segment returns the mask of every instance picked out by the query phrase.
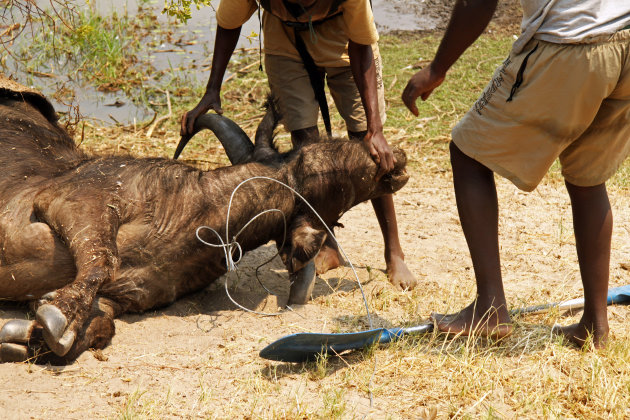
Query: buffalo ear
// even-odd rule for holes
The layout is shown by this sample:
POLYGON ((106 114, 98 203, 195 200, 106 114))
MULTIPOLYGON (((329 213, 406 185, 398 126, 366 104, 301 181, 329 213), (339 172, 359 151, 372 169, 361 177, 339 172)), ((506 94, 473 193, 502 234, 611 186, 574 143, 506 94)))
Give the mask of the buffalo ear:
POLYGON ((294 231, 292 237, 292 259, 291 264, 294 272, 295 272, 302 268, 310 261, 317 256, 325 240, 327 235, 324 230, 318 230, 309 226, 305 226, 294 231))
POLYGON ((314 228, 310 221, 303 219, 293 225, 290 235, 290 246, 286 246, 280 251, 280 255, 288 270, 292 273, 296 272, 302 268, 318 254, 326 238, 327 234, 325 230, 314 228))

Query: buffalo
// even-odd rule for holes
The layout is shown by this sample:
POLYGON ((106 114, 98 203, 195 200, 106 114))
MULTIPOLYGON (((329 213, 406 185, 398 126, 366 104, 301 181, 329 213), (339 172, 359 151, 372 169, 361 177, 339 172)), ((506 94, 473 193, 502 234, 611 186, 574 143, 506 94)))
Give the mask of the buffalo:
MULTIPOLYGON (((395 149, 395 170, 376 180, 378 168, 362 142, 342 141, 322 141, 282 155, 273 147, 273 133, 279 118, 272 103, 256 132, 255 144, 230 119, 210 113, 198 119, 196 131, 209 127, 219 137, 233 165, 206 172, 172 159, 158 157, 144 158, 117 155, 93 156, 81 150, 59 124, 53 107, 45 97, 0 75, 0 164, 4 171, 0 181, 0 299, 30 303, 35 315, 33 320, 9 320, 0 331, 0 362, 31 360, 67 364, 89 348, 104 348, 115 334, 114 317, 126 312, 140 312, 169 304, 185 294, 201 290, 226 273, 228 264, 223 248, 204 245, 196 235, 197 227, 208 226, 225 239, 227 226, 232 235, 240 231, 237 241, 243 253, 275 240, 294 283, 291 287, 289 301, 305 304, 312 289, 312 263, 328 233, 320 220, 288 189, 278 183, 258 178, 240 186, 227 210, 233 191, 242 181, 254 177, 266 177, 281 181, 299 193, 313 206, 327 226, 335 226, 342 214, 357 204, 401 189, 408 180, 404 152, 395 149), (281 210, 261 214, 266 209, 281 210)), ((208 231, 200 232, 206 242, 218 243, 217 237, 208 231)))

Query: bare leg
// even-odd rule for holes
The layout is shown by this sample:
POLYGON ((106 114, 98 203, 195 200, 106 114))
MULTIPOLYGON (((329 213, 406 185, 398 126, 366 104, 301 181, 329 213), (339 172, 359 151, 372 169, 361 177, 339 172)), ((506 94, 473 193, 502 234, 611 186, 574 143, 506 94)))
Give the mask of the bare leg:
POLYGON ((612 214, 605 184, 589 187, 578 187, 567 182, 566 185, 572 204, 577 253, 584 290, 585 306, 581 320, 576 324, 556 329, 570 341, 580 346, 584 344, 590 335, 595 349, 603 346, 607 340, 609 329, 607 317, 607 298, 612 228, 612 214))
MULTIPOLYGON (((413 289, 416 285, 417 281, 404 262, 404 255, 399 240, 395 210, 392 195, 387 195, 371 201, 384 239, 385 251, 385 258, 388 278, 393 285, 400 289, 413 289)), ((331 238, 327 238, 323 246, 315 260, 316 264, 317 274, 322 274, 329 270, 340 266, 343 259, 338 250, 336 243, 331 238)))
POLYGON ((399 239, 395 209, 392 195, 390 194, 371 200, 384 240, 385 256, 388 277, 390 282, 399 289, 413 289, 416 285, 417 281, 404 262, 404 254, 399 239))
POLYGON ((477 298, 472 304, 455 314, 449 315, 431 314, 440 331, 466 335, 473 332, 498 338, 508 335, 512 330, 501 277, 498 235, 498 203, 493 172, 483 165, 462 153, 452 141, 450 149, 457 206, 462 227, 469 249, 475 273, 477 289, 477 298))
MULTIPOLYGON (((387 195, 371 201, 384 239, 385 257, 388 278, 393 285, 400 289, 412 289, 417 285, 417 280, 408 268, 404 260, 404 254, 400 243, 395 209, 392 195, 387 195)), ((348 131, 349 139, 358 141, 362 141, 368 131, 362 131, 358 132, 348 131)))

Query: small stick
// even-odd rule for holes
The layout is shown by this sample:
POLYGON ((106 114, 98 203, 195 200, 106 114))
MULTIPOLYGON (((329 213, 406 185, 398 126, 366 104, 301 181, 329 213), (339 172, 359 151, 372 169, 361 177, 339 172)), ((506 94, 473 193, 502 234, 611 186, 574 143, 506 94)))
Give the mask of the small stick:
POLYGON ((150 138, 155 128, 163 121, 171 117, 172 115, 171 103, 170 99, 170 95, 168 91, 166 91, 166 95, 168 108, 168 114, 159 118, 155 119, 154 123, 153 124, 149 129, 146 134, 146 138, 150 138))
POLYGON ((240 73, 245 72, 249 69, 259 64, 260 62, 260 60, 256 60, 255 62, 249 64, 242 68, 236 71, 238 72, 236 73, 240 73))

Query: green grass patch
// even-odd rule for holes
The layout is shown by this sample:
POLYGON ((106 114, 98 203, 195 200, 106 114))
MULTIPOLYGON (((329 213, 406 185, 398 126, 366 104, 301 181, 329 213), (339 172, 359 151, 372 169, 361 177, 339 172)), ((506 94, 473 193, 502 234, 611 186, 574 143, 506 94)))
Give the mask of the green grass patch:
POLYGON ((512 42, 511 38, 483 36, 470 48, 450 70, 444 83, 436 89, 427 101, 418 100, 419 117, 416 117, 407 110, 401 99, 402 92, 411 76, 421 68, 427 65, 434 55, 440 40, 439 36, 390 35, 381 37, 380 46, 384 68, 383 75, 386 91, 386 98, 388 105, 386 127, 392 131, 395 142, 398 137, 402 146, 408 145, 415 158, 426 157, 434 152, 442 159, 446 153, 451 130, 479 96, 496 67, 506 58, 512 42))
MULTIPOLYGON (((176 94, 178 89, 189 91, 189 72, 176 67, 158 69, 150 53, 161 45, 174 42, 176 32, 181 31, 182 25, 174 19, 168 20, 166 25, 158 20, 150 0, 138 0, 135 13, 114 10, 109 15, 101 15, 92 4, 88 3, 81 7, 65 7, 55 11, 48 11, 46 15, 33 16, 28 23, 28 28, 15 44, 13 54, 17 71, 28 76, 25 83, 35 85, 42 83, 35 78, 50 77, 60 80, 70 79, 104 92, 123 91, 130 100, 147 105, 158 96, 162 99, 164 89, 176 94)), ((75 92, 65 92, 72 89, 58 81, 58 91, 64 93, 66 97, 73 96, 75 92)))
POLYGON ((136 58, 142 47, 137 35, 138 27, 146 23, 126 15, 120 15, 115 12, 110 16, 104 17, 96 13, 93 8, 88 6, 75 10, 62 9, 52 20, 42 19, 41 24, 32 24, 32 40, 19 43, 16 55, 26 72, 33 75, 62 73, 94 85, 101 90, 129 89, 134 85, 141 85, 143 65, 136 58))
MULTIPOLYGON (((409 157, 409 165, 415 170, 442 173, 449 171, 448 147, 451 129, 461 119, 481 93, 495 70, 506 58, 513 40, 509 35, 484 35, 474 43, 450 70, 444 83, 425 101, 418 100, 419 117, 412 115, 402 103, 401 94, 409 78, 432 58, 439 44, 439 35, 402 34, 382 36, 379 45, 384 64, 383 77, 386 92, 387 114, 385 133, 389 143, 404 148, 409 157)), ((258 51, 237 50, 228 66, 228 79, 224 82, 221 97, 225 115, 237 122, 252 138, 263 112, 262 105, 269 90, 265 72, 257 70, 258 51)), ((174 117, 165 123, 163 132, 175 135, 179 132, 179 119, 182 114, 196 105, 206 89, 203 81, 194 84, 175 78, 169 82, 172 97, 174 117)), ((207 168, 227 163, 222 151, 210 133, 199 133, 187 147, 183 158, 207 168)), ((616 188, 630 189, 630 164, 626 161, 609 183, 616 188)), ((345 124, 333 107, 331 111, 333 130, 341 135, 345 135, 345 124)), ((559 165, 556 161, 546 179, 551 182, 563 182, 559 165)), ((172 142, 163 146, 157 142, 146 147, 157 152, 163 147, 161 154, 171 155, 174 146, 172 142)), ((289 135, 281 128, 278 138, 281 148, 290 147, 289 135)))

